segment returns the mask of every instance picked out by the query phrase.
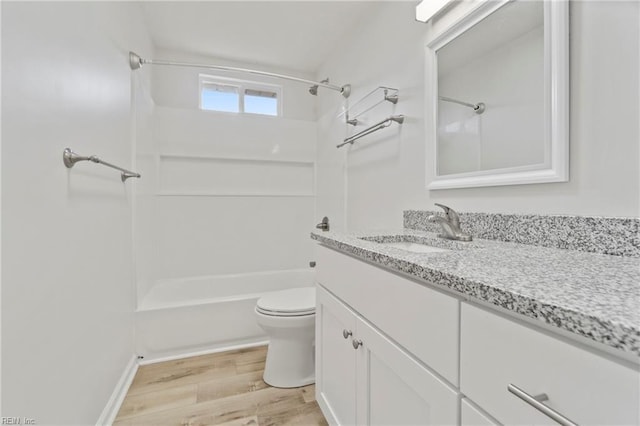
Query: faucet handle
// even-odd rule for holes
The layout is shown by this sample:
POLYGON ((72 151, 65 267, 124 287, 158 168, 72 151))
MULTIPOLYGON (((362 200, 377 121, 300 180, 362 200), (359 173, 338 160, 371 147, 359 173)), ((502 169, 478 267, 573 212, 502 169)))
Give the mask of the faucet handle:
POLYGON ((437 203, 433 203, 437 206, 443 209, 446 217, 449 222, 452 226, 458 230, 460 229, 460 224, 459 215, 451 208, 445 205, 437 203))
POLYGON ((320 223, 316 225, 317 230, 318 229, 320 229, 323 231, 329 231, 330 227, 329 222, 329 218, 326 216, 325 215, 320 223))

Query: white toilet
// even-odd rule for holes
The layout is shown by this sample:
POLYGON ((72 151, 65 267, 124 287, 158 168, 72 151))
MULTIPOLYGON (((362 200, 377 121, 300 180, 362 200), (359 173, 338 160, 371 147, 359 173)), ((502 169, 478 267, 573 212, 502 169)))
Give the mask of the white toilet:
POLYGON ((266 383, 274 387, 285 388, 299 387, 315 383, 315 287, 307 287, 274 292, 268 294, 258 300, 255 309, 258 324, 263 328, 270 338, 263 378, 266 383))

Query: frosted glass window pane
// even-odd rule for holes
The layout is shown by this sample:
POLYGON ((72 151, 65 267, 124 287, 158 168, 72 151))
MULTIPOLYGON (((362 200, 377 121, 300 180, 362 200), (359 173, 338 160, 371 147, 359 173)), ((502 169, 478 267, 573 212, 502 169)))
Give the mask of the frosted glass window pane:
POLYGON ((240 112, 239 105, 239 94, 236 87, 217 85, 210 85, 212 86, 203 87, 201 94, 201 101, 202 109, 237 113, 240 112))
POLYGON ((245 112, 265 115, 278 116, 278 101, 276 92, 263 91, 247 89, 245 92, 244 102, 245 112))

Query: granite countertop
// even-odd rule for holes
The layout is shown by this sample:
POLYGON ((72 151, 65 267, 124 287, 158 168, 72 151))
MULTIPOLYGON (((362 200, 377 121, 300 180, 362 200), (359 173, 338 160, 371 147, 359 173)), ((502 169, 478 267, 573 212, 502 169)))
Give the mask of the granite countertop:
POLYGON ((478 239, 468 243, 440 239, 433 233, 404 229, 399 230, 352 233, 326 232, 312 232, 311 237, 324 245, 388 268, 454 291, 466 297, 475 298, 604 344, 635 357, 640 357, 640 262, 638 258, 617 256, 489 240, 478 239), (420 254, 378 244, 393 241, 423 242, 452 251, 420 254))

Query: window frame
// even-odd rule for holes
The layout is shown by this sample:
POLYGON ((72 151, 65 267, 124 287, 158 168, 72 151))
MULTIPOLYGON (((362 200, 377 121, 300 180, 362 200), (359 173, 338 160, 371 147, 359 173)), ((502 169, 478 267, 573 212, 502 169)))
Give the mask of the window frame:
POLYGON ((199 74, 198 106, 201 111, 228 114, 234 114, 238 115, 243 114, 255 116, 270 117, 278 118, 283 116, 282 95, 283 89, 282 85, 247 80, 234 78, 224 77, 208 74, 199 74), (204 109, 202 103, 202 97, 203 90, 209 85, 218 85, 235 87, 238 89, 239 105, 239 112, 222 111, 213 109, 204 109), (245 111, 245 98, 247 90, 263 91, 275 93, 277 102, 276 115, 264 114, 245 111))

